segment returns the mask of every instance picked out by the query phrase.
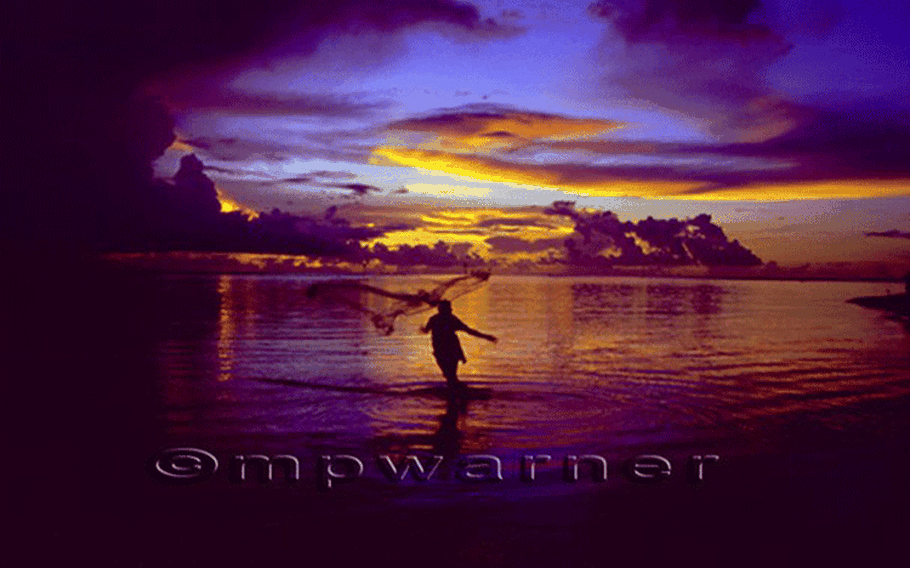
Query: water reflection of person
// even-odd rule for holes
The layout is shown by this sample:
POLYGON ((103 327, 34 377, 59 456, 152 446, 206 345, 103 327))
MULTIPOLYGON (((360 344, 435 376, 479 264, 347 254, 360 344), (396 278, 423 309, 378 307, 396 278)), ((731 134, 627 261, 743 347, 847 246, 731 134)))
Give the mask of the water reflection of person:
POLYGON ((461 443, 464 435, 459 429, 458 423, 461 416, 465 416, 467 412, 467 401, 453 394, 447 397, 445 413, 439 418, 440 424, 439 429, 432 435, 432 442, 433 452, 448 458, 458 455, 461 449, 461 443))
POLYGON ((451 302, 443 300, 438 303, 438 313, 431 317, 421 329, 423 333, 431 332, 431 338, 434 356, 450 388, 458 387, 464 385, 457 379, 457 371, 458 363, 467 361, 455 331, 463 331, 471 335, 482 338, 495 343, 498 339, 494 336, 480 332, 469 327, 452 313, 451 302))

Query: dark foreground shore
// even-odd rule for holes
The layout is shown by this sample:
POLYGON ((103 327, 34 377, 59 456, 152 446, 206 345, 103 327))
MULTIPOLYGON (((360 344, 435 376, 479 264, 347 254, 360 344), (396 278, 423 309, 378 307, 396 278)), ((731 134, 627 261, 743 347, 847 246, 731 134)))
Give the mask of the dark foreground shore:
MULTIPOLYGON (((34 488, 21 498, 45 505, 16 518, 34 538, 28 545, 34 560, 49 556, 56 562, 85 557, 95 565, 132 566, 389 566, 602 566, 616 564, 642 566, 830 566, 869 565, 901 557, 910 523, 910 412, 910 399, 886 400, 864 410, 884 417, 874 428, 818 433, 794 416, 786 442, 764 452, 721 452, 721 459, 697 485, 679 474, 653 486, 631 483, 614 467, 607 482, 597 485, 585 479, 566 491, 549 491, 559 480, 542 481, 543 486, 524 485, 513 477, 463 494, 454 482, 392 484, 374 477, 318 492, 308 471, 298 483, 165 485, 149 476, 142 466, 149 451, 126 445, 125 431, 97 431, 89 446, 100 450, 84 466, 59 477, 47 493, 34 488)), ((777 440, 787 432, 766 432, 767 438, 777 440)))
POLYGON ((886 311, 898 315, 906 317, 910 315, 910 297, 906 294, 892 294, 894 295, 851 298, 848 302, 868 308, 886 311))
POLYGON ((348 487, 326 494, 283 488, 204 492, 192 487, 154 488, 138 499, 133 486, 114 501, 90 491, 76 501, 76 512, 42 520, 45 539, 64 558, 81 557, 123 566, 259 566, 263 565, 400 566, 604 566, 618 562, 640 566, 694 565, 705 566, 743 566, 868 565, 898 557, 903 551, 910 507, 906 472, 909 465, 906 442, 889 438, 872 447, 862 444, 803 452, 726 460, 714 478, 699 486, 669 481, 665 486, 630 486, 620 480, 593 491, 557 496, 510 496, 493 487, 482 497, 441 506, 432 503, 405 506, 385 501, 366 487, 348 487))

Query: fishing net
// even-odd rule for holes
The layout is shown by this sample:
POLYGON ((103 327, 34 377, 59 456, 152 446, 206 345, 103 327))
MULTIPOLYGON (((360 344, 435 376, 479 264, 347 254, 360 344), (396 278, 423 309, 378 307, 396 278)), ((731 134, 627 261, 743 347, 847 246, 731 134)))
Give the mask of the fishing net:
POLYGON ((360 282, 339 280, 313 284, 307 290, 308 297, 345 305, 368 315, 377 330, 386 335, 393 333, 395 319, 400 316, 417 314, 431 310, 444 300, 450 301, 481 288, 490 278, 490 272, 477 270, 468 274, 437 283, 431 290, 420 289, 414 292, 391 291, 360 282))

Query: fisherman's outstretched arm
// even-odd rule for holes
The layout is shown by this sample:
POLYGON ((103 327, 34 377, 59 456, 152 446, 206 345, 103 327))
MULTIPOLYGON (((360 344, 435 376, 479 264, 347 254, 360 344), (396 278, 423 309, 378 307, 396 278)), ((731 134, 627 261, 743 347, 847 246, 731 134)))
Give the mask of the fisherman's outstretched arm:
POLYGON ((495 336, 481 332, 472 328, 465 326, 464 331, 469 334, 473 336, 479 337, 495 343, 499 340, 495 336))

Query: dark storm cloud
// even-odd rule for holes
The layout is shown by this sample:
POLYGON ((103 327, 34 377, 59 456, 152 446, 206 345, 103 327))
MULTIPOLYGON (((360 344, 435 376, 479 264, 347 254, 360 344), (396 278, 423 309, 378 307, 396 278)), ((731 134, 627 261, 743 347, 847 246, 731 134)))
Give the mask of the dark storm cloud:
POLYGON ((886 111, 876 107, 873 102, 856 108, 839 110, 817 109, 803 111, 806 117, 800 125, 784 135, 763 145, 761 151, 779 156, 807 157, 804 167, 813 169, 817 176, 850 177, 910 177, 910 113, 903 111, 886 111))
POLYGON ((731 2, 720 0, 635 0, 612 2, 602 0, 590 6, 590 14, 609 23, 626 43, 620 70, 614 70, 605 80, 606 84, 621 88, 629 95, 697 116, 705 120, 715 134, 729 140, 755 141, 768 139, 786 130, 792 124, 791 105, 768 86, 765 77, 768 67, 788 52, 791 45, 767 20, 763 3, 758 0, 731 2))
POLYGON ((713 40, 746 39, 773 34, 768 26, 751 20, 750 16, 762 8, 761 0, 616 0, 599 0, 589 6, 589 13, 612 23, 628 42, 664 42, 677 40, 683 36, 704 38, 713 40))
POLYGON ((128 3, 106 0, 91 3, 43 0, 9 6, 5 35, 16 42, 65 45, 74 47, 93 43, 93 48, 105 51, 129 47, 133 59, 155 59, 172 64, 182 61, 208 61, 245 53, 287 36, 313 47, 328 33, 360 33, 366 30, 391 32, 429 22, 446 24, 478 37, 513 36, 519 29, 481 16, 475 5, 455 0, 339 0, 321 2, 301 2, 294 0, 266 0, 253 3, 236 0, 186 0, 179 2, 149 2, 144 0, 128 3))
POLYGON ((574 233, 564 240, 569 263, 583 266, 640 265, 686 265, 693 264, 718 266, 725 265, 748 266, 761 264, 761 260, 737 241, 729 241, 720 227, 712 223, 710 215, 702 214, 690 219, 654 219, 650 217, 637 222, 621 222, 615 214, 609 211, 589 211, 576 209, 573 201, 557 201, 544 211, 546 214, 570 217, 575 223, 574 233))
MULTIPOLYGON (((140 217, 156 207, 150 164, 174 139, 172 120, 156 101, 134 94, 147 79, 176 69, 229 68, 234 61, 255 59, 256 51, 267 46, 291 45, 297 56, 308 56, 328 34, 358 33, 365 30, 391 33, 421 24, 436 23, 480 40, 518 34, 519 29, 481 17, 474 5, 448 0, 301 2, 294 0, 268 0, 261 2, 186 0, 180 2, 40 0, 6 5, 2 22, 3 80, 2 85, 4 108, 16 108, 16 113, 2 112, 3 133, 17 132, 15 137, 5 135, 3 154, 21 156, 3 175, 2 223, 16 247, 49 254, 66 247, 81 249, 130 248, 143 241, 140 217), (9 191, 26 186, 30 191, 9 191)), ((368 112, 376 103, 322 99, 293 100, 250 97, 233 104, 217 97, 211 104, 244 109, 273 109, 331 116, 347 111, 368 112)), ((345 148, 339 153, 363 156, 364 152, 345 148)))
MULTIPOLYGON (((297 60, 309 58, 325 40, 332 37, 347 36, 351 38, 376 34, 378 38, 366 47, 353 47, 346 63, 350 65, 381 64, 405 51, 400 32, 411 28, 431 26, 436 33, 453 34, 460 39, 484 41, 510 37, 522 33, 523 29, 513 24, 482 17, 476 7, 469 3, 452 0, 337 0, 326 2, 303 2, 279 13, 268 23, 255 47, 268 48, 269 58, 284 56, 297 60)), ((333 117, 337 118, 368 117, 375 111, 390 106, 387 101, 362 101, 343 96, 319 94, 285 97, 278 94, 252 94, 229 89, 223 86, 233 78, 238 67, 260 66, 269 69, 270 61, 259 59, 255 49, 246 49, 226 54, 200 74, 195 69, 174 67, 170 72, 159 75, 149 82, 150 91, 166 99, 174 110, 197 109, 216 110, 241 114, 297 115, 333 117)))
POLYGON ((284 213, 276 209, 249 221, 246 237, 247 243, 240 250, 247 252, 278 252, 357 259, 366 258, 370 252, 362 246, 362 242, 383 236, 389 231, 402 229, 396 226, 384 227, 353 227, 347 220, 337 216, 336 211, 328 210, 322 218, 315 218, 284 213))
POLYGON ((384 32, 391 32, 423 23, 432 22, 447 24, 481 38, 509 37, 522 32, 520 28, 507 24, 503 24, 492 18, 483 18, 475 6, 469 3, 450 0, 397 0, 386 2, 377 2, 370 0, 348 0, 340 2, 328 3, 323 6, 313 8, 314 16, 308 13, 303 17, 307 21, 314 21, 318 25, 323 24, 326 30, 354 33, 360 33, 366 30, 376 30, 384 32))
POLYGON ((363 242, 406 228, 400 224, 377 225, 369 227, 355 226, 347 219, 338 214, 338 207, 331 207, 321 216, 294 215, 275 209, 251 219, 240 213, 221 213, 219 200, 215 185, 204 173, 206 166, 193 154, 182 157, 180 169, 174 177, 174 183, 159 182, 153 187, 155 205, 140 234, 146 247, 156 250, 189 250, 300 254, 316 256, 325 256, 356 260, 366 258, 370 254, 363 242))
POLYGON ((910 177, 910 116, 907 112, 882 110, 873 102, 850 109, 836 110, 804 107, 800 109, 801 123, 786 134, 761 143, 714 146, 676 146, 672 151, 678 153, 714 153, 722 155, 773 159, 789 163, 792 167, 771 171, 757 179, 773 181, 822 181, 878 179, 905 179, 910 177))

